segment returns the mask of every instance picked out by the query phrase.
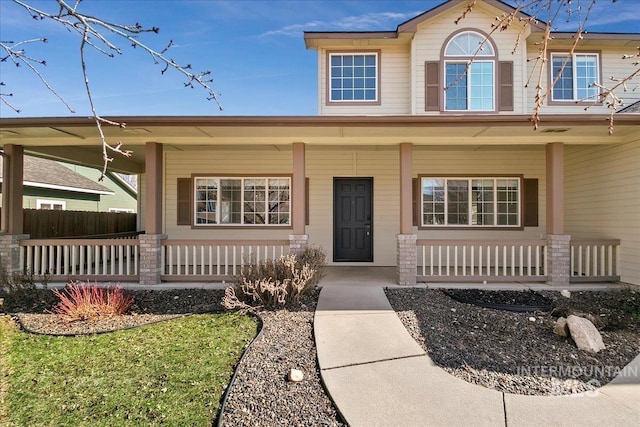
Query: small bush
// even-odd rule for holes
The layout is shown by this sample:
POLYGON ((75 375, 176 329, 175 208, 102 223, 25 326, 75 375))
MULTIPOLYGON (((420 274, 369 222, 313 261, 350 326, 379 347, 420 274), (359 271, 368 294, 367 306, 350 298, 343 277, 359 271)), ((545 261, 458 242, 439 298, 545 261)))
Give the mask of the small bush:
POLYGON ((242 273, 235 284, 226 289, 222 302, 225 308, 247 310, 262 308, 270 310, 288 307, 299 304, 303 296, 310 292, 325 274, 325 254, 321 248, 309 247, 299 255, 291 254, 279 258, 258 263, 254 261, 244 267, 242 273))
MULTIPOLYGON (((16 272, 10 275, 0 266, 0 290, 4 290, 7 294, 22 293, 32 291, 37 289, 35 276, 29 269, 24 272, 16 272)), ((43 289, 47 289, 50 279, 50 275, 46 274, 39 277, 43 289)))
POLYGON ((56 289, 52 292, 61 300, 53 309, 53 314, 58 314, 64 320, 70 322, 84 320, 96 320, 124 314, 127 310, 133 301, 133 297, 125 293, 120 286, 105 288, 98 287, 97 284, 91 285, 82 283, 78 284, 71 283, 61 291, 56 289))
POLYGON ((300 253, 297 258, 297 262, 299 267, 305 264, 308 264, 310 268, 316 272, 309 281, 309 286, 312 287, 316 286, 326 275, 326 253, 321 246, 312 245, 306 247, 305 250, 300 253))

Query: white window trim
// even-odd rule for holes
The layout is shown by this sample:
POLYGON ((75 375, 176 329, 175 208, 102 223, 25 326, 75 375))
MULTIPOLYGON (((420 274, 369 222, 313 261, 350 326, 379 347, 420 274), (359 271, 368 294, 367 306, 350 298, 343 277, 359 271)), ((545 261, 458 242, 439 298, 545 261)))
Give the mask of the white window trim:
POLYGON ((130 208, 109 208, 108 211, 114 213, 135 213, 135 210, 130 208))
MULTIPOLYGON (((288 176, 198 176, 193 178, 193 226, 196 227, 291 227, 292 205, 292 178, 288 176), (271 179, 283 179, 288 181, 289 187, 289 208, 288 212, 289 222, 286 224, 248 224, 244 223, 244 208, 245 198, 244 181, 248 179, 263 179, 267 181, 271 179), (221 187, 220 182, 226 179, 237 180, 241 180, 241 201, 240 223, 220 223, 220 217, 221 213, 220 204, 220 197, 221 187), (216 223, 197 223, 197 217, 198 213, 197 206, 198 201, 196 197, 197 193, 197 181, 204 179, 214 179, 218 180, 216 207, 216 223)), ((268 196, 265 199, 265 220, 268 221, 268 203, 269 205, 268 194, 269 188, 267 183, 266 191, 268 196)))
POLYGON ((577 97, 578 91, 576 66, 577 67, 576 55, 589 56, 595 56, 596 60, 596 83, 601 84, 600 65, 600 54, 596 52, 574 52, 571 56, 572 77, 573 99, 556 99, 554 96, 555 91, 553 86, 557 75, 553 71, 553 62, 554 56, 560 56, 565 57, 569 56, 569 52, 552 52, 550 57, 551 69, 551 82, 552 87, 551 94, 551 100, 554 102, 567 102, 571 103, 580 102, 590 102, 597 101, 597 94, 590 98, 584 99, 577 97))
POLYGON ((475 31, 464 31, 457 34, 448 41, 443 52, 445 57, 454 58, 467 58, 474 57, 478 58, 489 57, 494 57, 496 56, 494 48, 492 44, 487 37, 482 34, 475 31), (468 34, 474 34, 484 41, 480 44, 479 44, 477 49, 470 54, 448 54, 449 47, 455 40, 461 36, 468 34), (484 50, 483 51, 484 46, 488 46, 488 49, 492 51, 490 53, 484 50))
POLYGON ((62 206, 62 210, 66 210, 66 201, 59 200, 55 200, 37 199, 36 202, 36 209, 43 209, 41 205, 49 205, 53 206, 51 210, 55 210, 53 208, 54 205, 58 205, 62 206))
POLYGON ((328 102, 331 103, 378 103, 380 96, 380 80, 379 82, 380 69, 379 52, 364 51, 360 52, 330 52, 328 55, 328 74, 327 78, 328 90, 328 102), (332 97, 332 92, 333 88, 332 83, 331 69, 332 57, 337 56, 358 56, 356 55, 375 56, 375 99, 349 100, 334 100, 332 97))
MULTIPOLYGON (((471 61, 474 63, 493 63, 493 94, 492 99, 493 103, 491 109, 474 109, 470 108, 464 109, 448 109, 447 106, 446 90, 445 89, 444 102, 444 111, 461 112, 459 111, 470 112, 491 112, 496 111, 496 61, 493 59, 482 59, 471 61)), ((467 81, 467 104, 470 105, 471 95, 471 85, 469 76, 471 68, 471 64, 469 61, 465 61, 453 59, 445 59, 444 61, 443 74, 444 72, 443 79, 446 85, 446 74, 447 64, 468 64, 468 67, 465 72, 464 77, 467 81)))
POLYGON ((521 228, 523 223, 522 212, 522 200, 523 192, 522 188, 523 182, 522 178, 518 176, 476 176, 472 177, 464 176, 420 176, 419 186, 420 184, 420 228, 477 228, 482 229, 489 228, 493 229, 498 228, 521 228), (487 224, 475 225, 470 223, 466 224, 448 224, 448 210, 447 181, 452 180, 467 180, 469 184, 468 187, 468 195, 467 202, 468 210, 467 214, 470 222, 473 214, 471 210, 472 208, 472 181, 476 179, 483 180, 494 179, 494 185, 493 187, 494 197, 497 193, 497 185, 495 185, 495 181, 506 179, 518 180, 517 224, 513 225, 501 225, 497 224, 498 216, 498 212, 497 208, 498 202, 497 196, 493 198, 493 208, 494 224, 487 224), (424 224, 424 218, 423 179, 442 180, 445 182, 444 189, 444 224, 424 224))

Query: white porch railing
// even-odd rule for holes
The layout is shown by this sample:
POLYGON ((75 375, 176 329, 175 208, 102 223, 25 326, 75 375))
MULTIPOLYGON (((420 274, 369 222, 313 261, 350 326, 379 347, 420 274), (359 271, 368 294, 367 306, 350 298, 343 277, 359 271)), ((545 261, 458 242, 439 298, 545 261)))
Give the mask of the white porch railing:
POLYGON ((619 256, 620 240, 615 239, 607 240, 595 240, 572 240, 570 251, 570 279, 572 282, 591 281, 620 281, 620 276, 619 256))
POLYGON ((546 241, 540 240, 506 241, 443 240, 417 239, 417 263, 418 269, 417 280, 444 281, 474 282, 486 280, 491 281, 546 281, 547 268, 546 264, 547 254, 546 241))
POLYGON ((20 271, 32 273, 36 278, 45 276, 52 280, 92 280, 125 281, 138 280, 139 266, 139 243, 137 239, 38 239, 20 241, 20 271))
POLYGON ((244 265, 255 260, 259 262, 269 259, 274 259, 289 253, 289 240, 261 240, 253 241, 231 240, 168 240, 162 241, 162 250, 161 254, 162 270, 161 279, 168 281, 209 281, 226 280, 240 273, 244 265))

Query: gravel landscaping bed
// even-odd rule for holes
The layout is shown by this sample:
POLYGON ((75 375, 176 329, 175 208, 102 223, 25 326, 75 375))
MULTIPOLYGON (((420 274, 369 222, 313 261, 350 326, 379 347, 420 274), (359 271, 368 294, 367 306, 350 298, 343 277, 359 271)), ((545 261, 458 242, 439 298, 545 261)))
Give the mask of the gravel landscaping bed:
POLYGON ((640 348, 640 293, 636 291, 574 292, 568 300, 554 292, 545 292, 521 299, 504 292, 455 290, 456 295, 470 301, 475 298, 496 303, 512 304, 550 300, 555 308, 552 312, 520 313, 485 308, 455 300, 444 291, 423 289, 386 290, 389 300, 407 329, 417 342, 426 350, 433 361, 451 374, 467 381, 504 392, 531 395, 561 395, 593 390, 605 384, 618 374, 622 368, 638 355, 640 348), (592 319, 599 328, 607 349, 594 354, 579 350, 571 340, 553 334, 555 318, 570 313, 582 314, 592 319))
POLYGON ((291 426, 343 426, 333 404, 327 396, 322 385, 316 361, 316 351, 313 333, 313 318, 318 294, 316 290, 305 302, 304 306, 298 311, 284 310, 260 313, 263 323, 262 333, 249 349, 238 367, 235 381, 229 393, 222 417, 222 424, 232 426, 291 426), (298 369, 304 373, 304 379, 297 383, 288 381, 287 376, 291 368, 298 369))

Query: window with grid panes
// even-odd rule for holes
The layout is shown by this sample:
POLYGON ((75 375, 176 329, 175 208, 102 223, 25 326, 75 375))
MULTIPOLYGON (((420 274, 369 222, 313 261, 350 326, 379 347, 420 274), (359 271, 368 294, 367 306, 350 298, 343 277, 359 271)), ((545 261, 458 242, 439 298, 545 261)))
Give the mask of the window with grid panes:
POLYGON ((492 177, 421 177, 421 226, 428 227, 432 226, 507 227, 519 227, 521 223, 521 179, 517 177, 496 178, 492 177))
POLYGON ((330 76, 329 81, 329 96, 331 102, 374 102, 378 101, 378 83, 377 78, 378 74, 377 70, 378 66, 378 53, 353 53, 345 54, 333 53, 329 55, 329 72, 330 76))
POLYGON ((290 204, 290 197, 291 179, 286 177, 194 177, 194 222, 195 226, 210 225, 241 225, 258 226, 289 225, 291 213, 290 204))

